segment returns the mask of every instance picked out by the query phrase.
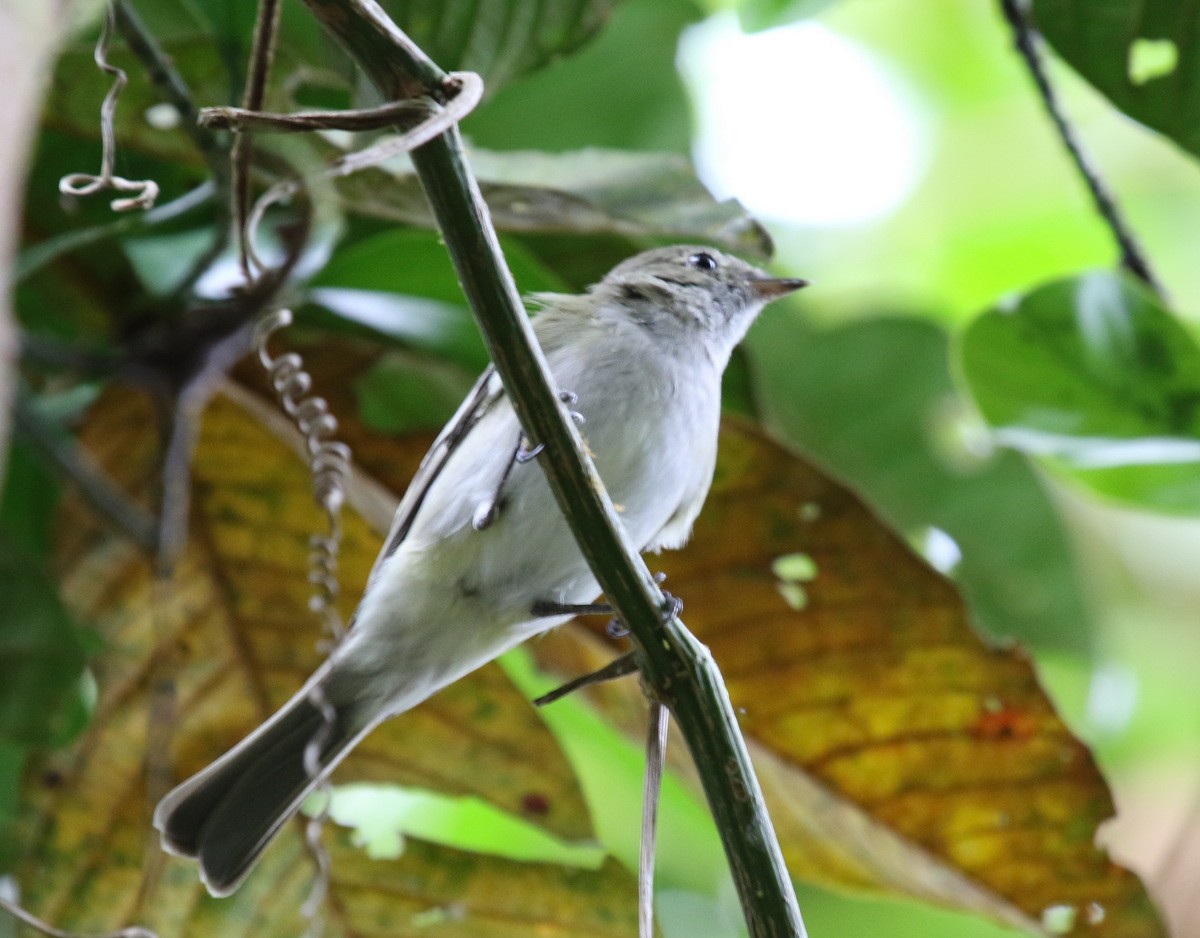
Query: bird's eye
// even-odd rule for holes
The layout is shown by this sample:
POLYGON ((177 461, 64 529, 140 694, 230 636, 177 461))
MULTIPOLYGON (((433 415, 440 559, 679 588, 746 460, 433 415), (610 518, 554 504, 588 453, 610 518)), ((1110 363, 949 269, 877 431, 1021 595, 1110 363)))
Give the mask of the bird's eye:
POLYGON ((717 262, 710 253, 702 252, 690 256, 687 261, 690 266, 697 269, 709 271, 716 270, 718 266, 717 262))

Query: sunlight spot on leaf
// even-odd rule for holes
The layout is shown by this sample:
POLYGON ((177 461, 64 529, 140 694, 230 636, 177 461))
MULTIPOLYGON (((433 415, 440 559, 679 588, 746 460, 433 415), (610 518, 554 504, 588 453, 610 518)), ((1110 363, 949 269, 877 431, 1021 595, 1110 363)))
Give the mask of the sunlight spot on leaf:
POLYGON ((467 910, 465 905, 461 903, 452 903, 447 905, 434 907, 412 915, 409 920, 409 924, 415 928, 429 928, 464 921, 467 915, 467 910))
POLYGON ((1065 934, 1071 931, 1074 925, 1078 910, 1072 905, 1063 903, 1049 906, 1042 911, 1041 922, 1046 931, 1052 934, 1065 934))
POLYGON ((175 129, 181 124, 181 117, 179 111, 171 104, 164 102, 160 102, 147 108, 143 115, 146 122, 153 129, 163 131, 175 129))
POLYGON ((818 571, 815 561, 806 553, 798 552, 779 556, 772 563, 772 571, 778 579, 776 586, 780 594, 790 607, 798 611, 807 607, 808 596, 803 584, 815 579, 818 571))
POLYGON ((1108 733, 1118 733, 1125 729, 1135 713, 1139 695, 1139 687, 1136 674, 1126 666, 1111 662, 1097 667, 1093 673, 1088 691, 1086 712, 1090 723, 1098 729, 1108 733))
POLYGON ((779 582, 777 586, 778 591, 790 607, 798 611, 805 609, 808 603, 808 597, 804 588, 801 584, 793 582, 779 582))
POLYGON ((1129 46, 1128 65, 1128 74, 1132 83, 1139 86, 1171 74, 1176 69, 1178 62, 1178 49, 1176 43, 1169 39, 1156 39, 1138 38, 1129 46))
POLYGON ((805 582, 814 579, 817 573, 817 567, 815 561, 806 553, 798 552, 777 557, 772 563, 772 571, 780 580, 805 582))
POLYGON ((962 557, 962 552, 958 544, 951 535, 939 528, 930 526, 925 531, 918 545, 921 553, 932 566, 940 572, 948 575, 957 567, 962 557))

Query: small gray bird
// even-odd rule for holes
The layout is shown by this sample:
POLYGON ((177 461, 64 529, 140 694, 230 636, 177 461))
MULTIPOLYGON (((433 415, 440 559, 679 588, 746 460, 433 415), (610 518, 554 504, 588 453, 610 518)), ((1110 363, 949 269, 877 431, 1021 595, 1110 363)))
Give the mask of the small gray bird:
MULTIPOLYGON (((530 637, 569 619, 572 607, 592 601, 600 590, 564 519, 495 373, 488 368, 434 444, 402 500, 344 641, 292 699, 232 750, 164 796, 153 817, 167 851, 199 860, 201 878, 213 895, 226 896, 237 888, 267 844, 310 792, 371 729, 530 637), (326 728, 313 689, 333 706, 333 724, 326 728), (310 755, 319 756, 313 772, 305 768, 305 752, 315 739, 310 755)), ((538 294, 534 328, 563 396, 585 420, 582 431, 629 538, 649 552, 685 543, 713 480, 719 423, 721 377, 733 350, 765 303, 806 285, 802 280, 778 279, 710 247, 678 246, 649 250, 621 263, 583 295, 538 294)))

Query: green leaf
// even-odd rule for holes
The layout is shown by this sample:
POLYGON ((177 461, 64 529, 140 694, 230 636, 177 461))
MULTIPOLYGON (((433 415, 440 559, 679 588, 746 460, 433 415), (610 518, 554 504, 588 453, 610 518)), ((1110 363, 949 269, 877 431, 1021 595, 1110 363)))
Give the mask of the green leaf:
POLYGON ((745 32, 756 32, 783 25, 799 20, 816 16, 831 4, 834 0, 742 0, 737 6, 738 19, 745 32))
POLYGON ((409 836, 462 850, 529 862, 544 862, 592 870, 599 869, 605 858, 605 851, 595 843, 569 843, 516 815, 508 813, 477 797, 456 797, 436 792, 393 785, 358 783, 333 788, 329 809, 330 816, 336 823, 355 829, 355 838, 373 859, 395 859, 404 853, 404 838, 409 836))
POLYGON ((4 481, 0 491, 0 538, 10 551, 34 557, 48 557, 52 548, 52 519, 59 495, 59 486, 28 444, 18 437, 10 442, 7 468, 0 476, 4 481))
POLYGON ((16 858, 16 847, 19 842, 16 829, 16 822, 19 803, 19 793, 22 771, 25 761, 26 747, 0 740, 0 871, 5 871, 12 866, 16 858))
POLYGON ((464 70, 478 72, 492 91, 575 50, 603 27, 617 0, 384 0, 385 11, 438 65, 447 70, 464 70))
POLYGON ((993 634, 1016 637, 1034 646, 1087 650, 1090 632, 1064 528, 1034 472, 1021 457, 1004 451, 981 463, 952 439, 964 403, 955 392, 949 369, 947 335, 937 326, 917 319, 891 318, 863 321, 822 332, 810 332, 785 310, 763 316, 751 332, 746 346, 766 420, 857 488, 895 527, 925 541, 933 528, 949 535, 962 553, 953 574, 964 590, 976 621, 993 634))
POLYGON ((473 383, 473 375, 458 367, 440 361, 393 351, 382 355, 354 384, 360 415, 369 428, 395 435, 417 430, 438 430, 454 413, 473 383))
POLYGON ((1032 454, 1053 458, 1053 466, 1106 495, 1163 511, 1193 513, 1200 511, 1200 349, 1183 326, 1137 283, 1113 274, 1097 272, 1043 286, 1010 305, 990 309, 970 325, 962 337, 961 358, 963 375, 981 411, 1000 442, 1032 454))
POLYGON ((39 561, 12 549, 6 541, 0 541, 0 581, 6 585, 0 593, 0 739, 27 745, 63 744, 86 722, 87 690, 81 680, 86 657, 79 630, 60 600, 53 583, 39 561))
MULTIPOLYGON (((58 485, 25 444, 14 440, 0 496, 0 612, 0 743, 15 747, 10 753, 27 746, 60 745, 68 741, 87 721, 89 686, 83 679, 86 651, 82 633, 63 605, 48 571, 46 559, 51 546, 52 519, 58 500, 58 485)), ((0 765, 0 788, 6 783, 0 765)), ((5 811, 0 803, 0 825, 5 811)))
POLYGON ((702 18, 704 12, 694 0, 624 0, 614 9, 610 24, 578 53, 523 78, 487 101, 463 121, 464 132, 475 145, 499 150, 524 149, 559 151, 598 147, 687 154, 690 147, 690 103, 674 62, 679 35, 687 25, 702 18))
MULTIPOLYGON (((497 228, 517 233, 610 234, 631 237, 702 241, 759 258, 770 256, 772 247, 768 232, 733 199, 718 203, 697 179, 686 159, 677 156, 594 149, 557 154, 527 151, 501 153, 478 150, 470 152, 470 160, 497 228)), ((367 215, 431 228, 433 221, 416 176, 407 160, 395 160, 386 167, 366 170, 340 180, 337 186, 348 209, 367 215)))
MULTIPOLYGON (((310 283, 315 287, 341 287, 406 294, 460 305, 464 303, 463 293, 444 245, 435 233, 425 230, 390 229, 339 249, 310 283)), ((501 246, 520 292, 560 291, 566 288, 561 280, 520 245, 505 239, 501 246)))
MULTIPOLYGON (((434 352, 478 373, 489 360, 443 244, 433 231, 390 229, 339 249, 311 282, 310 301, 347 320, 353 321, 418 349, 434 352)), ((567 289, 560 279, 520 244, 505 238, 501 243, 518 288, 523 292, 560 291, 567 289)))
POLYGON ((1147 0, 1138 4, 1123 0, 1090 0, 1086 4, 1073 0, 1033 0, 1036 25, 1057 52, 1122 111, 1167 136, 1192 153, 1200 156, 1200 33, 1197 29, 1195 5, 1188 0, 1147 0))

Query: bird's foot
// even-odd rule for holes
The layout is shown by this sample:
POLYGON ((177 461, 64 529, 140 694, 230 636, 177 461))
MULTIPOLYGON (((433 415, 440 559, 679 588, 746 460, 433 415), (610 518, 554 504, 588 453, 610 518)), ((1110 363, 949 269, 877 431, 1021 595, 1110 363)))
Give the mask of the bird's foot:
POLYGON ((599 615, 612 614, 613 610, 609 604, 605 603, 577 604, 568 604, 547 600, 537 600, 532 604, 531 611, 535 617, 540 618, 564 615, 599 615))
POLYGON ((552 691, 535 699, 535 706, 543 706, 561 698, 581 688, 608 681, 637 672, 638 668, 635 653, 631 651, 615 659, 607 665, 597 670, 573 679, 552 691))

